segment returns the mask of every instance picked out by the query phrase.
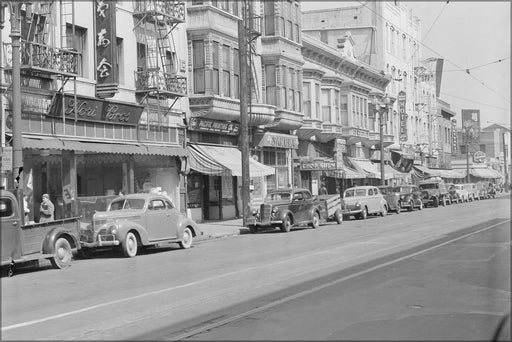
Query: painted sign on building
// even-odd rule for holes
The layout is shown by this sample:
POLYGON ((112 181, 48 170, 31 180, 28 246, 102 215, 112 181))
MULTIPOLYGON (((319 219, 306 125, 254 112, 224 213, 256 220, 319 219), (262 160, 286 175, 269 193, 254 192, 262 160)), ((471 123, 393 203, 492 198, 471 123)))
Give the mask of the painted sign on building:
POLYGON ((115 2, 100 0, 96 0, 94 8, 95 36, 96 83, 96 96, 100 98, 106 98, 113 97, 118 92, 117 75, 117 69, 116 32, 116 11, 115 2))
POLYGON ((474 143, 479 142, 480 122, 480 109, 462 109, 462 123, 463 135, 465 142, 472 142, 474 143))
POLYGON ((254 146, 267 147, 272 147, 290 149, 298 149, 299 143, 297 136, 276 133, 270 132, 266 132, 262 134, 254 134, 254 146))
POLYGON ((336 163, 333 159, 333 161, 301 161, 300 164, 300 169, 303 171, 310 171, 329 170, 337 170, 336 163))
POLYGON ((407 128, 407 120, 408 116, 406 112, 406 94, 404 91, 400 91, 397 98, 399 114, 400 121, 399 132, 399 140, 403 142, 404 142, 408 140, 407 128))
POLYGON ((234 123, 225 121, 214 120, 201 118, 197 117, 193 117, 189 119, 188 130, 203 131, 214 133, 224 134, 231 135, 239 135, 240 126, 238 123, 234 123))
POLYGON ((454 118, 451 122, 451 132, 452 138, 451 136, 452 146, 452 154, 457 154, 458 149, 458 145, 456 127, 456 123, 457 123, 455 119, 454 118))

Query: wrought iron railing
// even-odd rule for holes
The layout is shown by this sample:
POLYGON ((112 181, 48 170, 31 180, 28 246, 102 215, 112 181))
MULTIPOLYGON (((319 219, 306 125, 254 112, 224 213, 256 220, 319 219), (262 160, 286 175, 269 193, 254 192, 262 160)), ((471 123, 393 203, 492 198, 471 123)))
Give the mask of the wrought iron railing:
POLYGON ((80 52, 50 46, 32 42, 22 42, 20 49, 21 68, 32 68, 51 73, 57 73, 66 74, 72 76, 78 76, 80 72, 81 60, 82 57, 80 52))
POLYGON ((133 0, 135 14, 151 13, 158 14, 162 14, 177 21, 181 22, 185 21, 185 2, 176 2, 161 0, 133 0))
POLYGON ((136 90, 150 93, 155 92, 162 93, 162 95, 171 94, 174 96, 186 96, 187 92, 187 81, 186 77, 164 73, 158 70, 148 70, 144 71, 136 71, 135 76, 136 90))

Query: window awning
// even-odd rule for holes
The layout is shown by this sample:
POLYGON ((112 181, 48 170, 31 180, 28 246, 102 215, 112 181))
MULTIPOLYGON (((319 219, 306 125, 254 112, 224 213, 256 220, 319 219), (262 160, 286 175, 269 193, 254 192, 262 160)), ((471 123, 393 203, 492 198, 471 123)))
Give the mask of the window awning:
MULTIPOLYGON (((204 174, 215 175, 221 175, 242 176, 241 151, 235 147, 230 147, 207 145, 192 144, 188 146, 188 151, 190 152, 189 161, 190 168, 204 174)), ((262 164, 251 158, 249 158, 249 171, 250 177, 261 177, 275 174, 275 168, 262 164)))
POLYGON ((491 179, 500 178, 501 178, 501 175, 493 170, 491 169, 484 169, 486 168, 479 169, 471 168, 470 170, 470 174, 474 176, 474 177, 491 179))
MULTIPOLYGON (((360 159, 350 158, 353 164, 362 170, 367 173, 367 177, 380 179, 381 178, 380 173, 380 165, 377 165, 371 162, 370 160, 366 159, 360 159)), ((385 171, 384 175, 385 179, 389 179, 393 178, 393 174, 392 172, 390 173, 385 171)))
POLYGON ((70 150, 88 152, 101 153, 155 155, 174 156, 188 156, 187 150, 178 146, 160 146, 144 144, 141 143, 137 144, 106 143, 100 142, 89 142, 69 140, 59 139, 50 137, 46 138, 41 138, 23 137, 22 142, 23 148, 42 149, 49 149, 70 150))
POLYGON ((440 170, 436 170, 439 172, 441 178, 457 178, 457 179, 466 177, 464 176, 466 175, 462 173, 455 170, 440 170))
MULTIPOLYGON (((393 176, 390 178, 402 178, 406 177, 410 174, 409 172, 403 173, 405 172, 401 172, 395 169, 389 165, 385 164, 385 175, 391 174, 393 176)), ((386 178, 388 178, 387 175, 386 178)))
POLYGON ((418 171, 431 177, 441 176, 439 170, 432 169, 419 165, 414 165, 413 168, 418 171))

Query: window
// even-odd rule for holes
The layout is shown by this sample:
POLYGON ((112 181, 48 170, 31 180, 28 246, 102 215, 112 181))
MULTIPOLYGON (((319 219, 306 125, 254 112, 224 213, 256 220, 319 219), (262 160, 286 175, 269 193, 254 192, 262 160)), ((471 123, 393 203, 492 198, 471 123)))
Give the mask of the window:
POLYGON ((173 209, 174 207, 174 205, 169 201, 165 201, 165 202, 167 209, 173 209))
POLYGON ((315 93, 316 111, 315 118, 319 119, 320 117, 321 119, 321 115, 320 98, 320 85, 315 83, 315 93))
POLYGON ((116 66, 117 68, 116 79, 115 81, 120 84, 124 84, 125 83, 124 74, 124 56, 123 43, 123 39, 117 37, 116 40, 116 44, 117 56, 116 61, 117 65, 116 66))
POLYGON ((340 102, 340 92, 339 90, 335 90, 334 92, 335 96, 334 101, 334 108, 335 106, 334 112, 335 118, 334 122, 339 125, 341 125, 341 121, 340 102))
POLYGON ((373 196, 374 194, 374 193, 373 189, 368 189, 368 196, 373 196))
POLYGON ((137 71, 142 71, 147 69, 146 58, 146 45, 141 43, 137 43, 137 71))
POLYGON ((194 93, 199 94, 205 94, 205 60, 204 41, 192 41, 193 57, 193 75, 194 89, 194 93))
POLYGON ((231 60, 230 56, 231 50, 229 46, 223 45, 222 49, 223 53, 222 66, 223 70, 222 72, 223 76, 223 80, 222 84, 223 90, 222 92, 224 96, 231 97, 231 84, 230 79, 231 73, 230 75, 231 65, 231 60))
POLYGON ((274 2, 272 1, 265 1, 264 4, 264 9, 265 31, 265 35, 274 35, 275 33, 275 21, 274 6, 274 2))
POLYGON ((232 2, 232 6, 231 13, 237 16, 239 16, 239 11, 238 2, 237 0, 232 2))
POLYGON ((267 103, 268 104, 272 105, 276 105, 276 73, 275 66, 273 65, 266 65, 265 68, 266 93, 267 103))
POLYGON ((87 50, 86 42, 87 40, 87 29, 74 25, 67 23, 66 26, 66 47, 70 48, 79 53, 77 66, 78 68, 78 73, 80 76, 87 77, 87 71, 85 67, 86 63, 86 58, 85 54, 87 50), (74 26, 74 32, 72 31, 74 26))
POLYGON ((211 80, 212 92, 214 94, 219 94, 219 43, 214 41, 213 43, 212 41, 212 57, 213 67, 211 80))
POLYGON ((162 200, 153 200, 149 203, 148 208, 150 210, 162 210, 166 209, 166 206, 162 200))
POLYGON ((303 106, 304 114, 305 118, 311 118, 311 90, 310 83, 308 82, 304 82, 303 85, 303 95, 304 93, 303 100, 303 106))
POLYGON ((331 105, 330 107, 331 101, 330 90, 328 89, 322 89, 322 120, 326 123, 331 123, 331 105))
POLYGON ((165 62, 164 71, 169 74, 173 75, 173 76, 177 74, 178 70, 177 69, 177 61, 176 52, 172 51, 166 51, 165 62))
POLYGON ((485 154, 486 152, 486 145, 484 144, 480 144, 480 151, 484 152, 485 154))
POLYGON ((238 49, 234 49, 233 60, 234 66, 233 64, 234 84, 234 90, 233 97, 237 99, 241 98, 240 97, 239 94, 240 70, 239 57, 239 53, 238 49))

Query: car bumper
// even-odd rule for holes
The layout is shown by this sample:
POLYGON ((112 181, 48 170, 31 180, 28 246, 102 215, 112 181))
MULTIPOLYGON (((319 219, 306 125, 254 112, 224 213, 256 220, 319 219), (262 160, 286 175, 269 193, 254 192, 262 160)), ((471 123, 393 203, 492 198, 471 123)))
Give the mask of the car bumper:
POLYGON ((120 241, 116 239, 116 236, 112 234, 108 234, 104 235, 98 235, 96 241, 92 242, 88 242, 81 239, 80 243, 82 247, 92 248, 99 247, 117 246, 120 245, 120 241))

